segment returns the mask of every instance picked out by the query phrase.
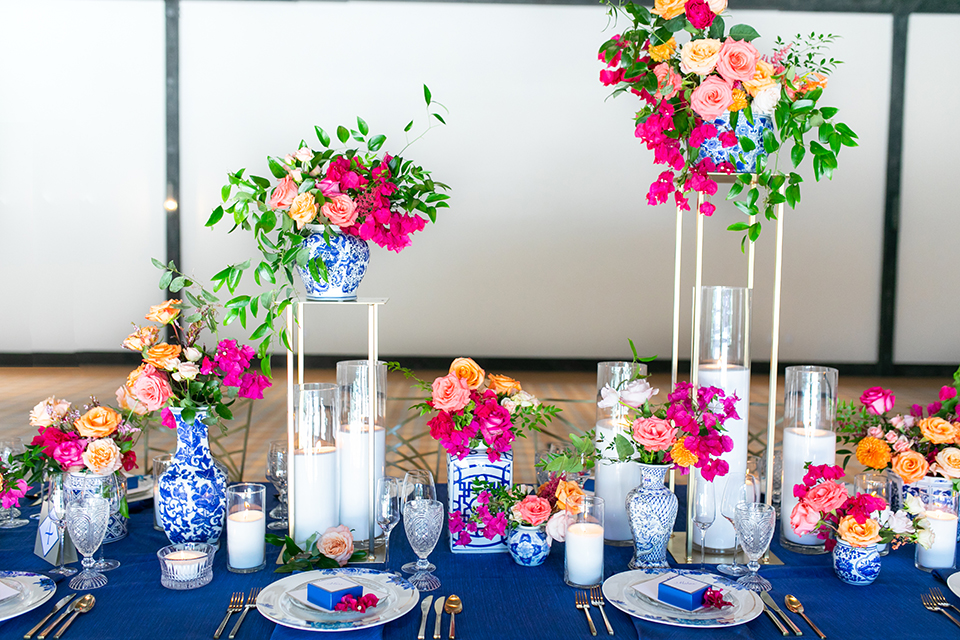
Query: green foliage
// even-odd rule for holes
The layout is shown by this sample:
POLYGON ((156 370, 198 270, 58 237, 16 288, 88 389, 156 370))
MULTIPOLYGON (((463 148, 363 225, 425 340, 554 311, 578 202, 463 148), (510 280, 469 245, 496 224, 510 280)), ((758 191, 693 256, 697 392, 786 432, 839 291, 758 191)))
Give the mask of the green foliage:
MULTIPOLYGON (((320 537, 319 533, 314 533, 303 543, 307 550, 300 548, 290 536, 281 537, 267 532, 265 536, 266 543, 283 548, 281 556, 281 564, 274 573, 292 573, 296 571, 307 571, 315 569, 334 569, 340 566, 335 560, 320 553, 316 543, 320 537)), ((349 562, 359 562, 366 558, 368 552, 362 551, 357 551, 350 557, 349 562)))

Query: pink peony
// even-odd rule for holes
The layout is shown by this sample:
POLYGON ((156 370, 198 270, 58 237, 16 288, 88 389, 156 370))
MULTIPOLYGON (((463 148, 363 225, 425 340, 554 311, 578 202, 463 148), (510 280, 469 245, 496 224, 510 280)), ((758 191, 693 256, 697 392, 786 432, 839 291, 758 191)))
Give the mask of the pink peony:
POLYGON ((144 405, 147 411, 155 411, 161 408, 168 399, 172 396, 173 392, 165 373, 156 370, 154 366, 147 364, 140 376, 134 381, 131 391, 138 401, 144 405))
POLYGON ((677 429, 670 421, 658 418, 641 418, 634 421, 632 427, 634 440, 648 451, 652 452, 668 450, 677 439, 677 429))
POLYGON ((436 378, 432 385, 432 404, 435 409, 452 412, 459 411, 467 405, 470 399, 470 391, 465 380, 460 379, 453 373, 446 376, 436 378))
POLYGON ((804 502, 798 502, 793 509, 790 516, 790 524, 796 534, 801 535, 805 535, 815 530, 820 519, 820 515, 818 511, 812 508, 804 502))
POLYGON ((804 501, 810 508, 820 512, 827 512, 835 510, 844 504, 848 498, 847 492, 845 487, 834 481, 825 481, 816 485, 807 492, 804 501))
POLYGON ((726 112, 733 100, 731 84, 716 76, 709 76, 693 92, 691 96, 691 107, 703 120, 715 120, 726 112))
POLYGON ((52 456, 60 465, 62 470, 78 470, 84 467, 83 454, 86 444, 86 440, 70 440, 59 443, 53 450, 52 456))
POLYGON ((294 180, 289 176, 285 176, 274 188, 268 201, 269 208, 273 210, 289 208, 295 198, 298 194, 298 188, 294 180))
POLYGON ((529 495, 517 504, 517 511, 522 519, 533 526, 537 526, 547 521, 550 517, 552 509, 548 500, 533 495, 529 495))
POLYGON ((892 409, 895 402, 895 397, 891 390, 885 390, 878 386, 867 389, 861 396, 860 401, 867 409, 868 413, 876 415, 880 415, 892 409))

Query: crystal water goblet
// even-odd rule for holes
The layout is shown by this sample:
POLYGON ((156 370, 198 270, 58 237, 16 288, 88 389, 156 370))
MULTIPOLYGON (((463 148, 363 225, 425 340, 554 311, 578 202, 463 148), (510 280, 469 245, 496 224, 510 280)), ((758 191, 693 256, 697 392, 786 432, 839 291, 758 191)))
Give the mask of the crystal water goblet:
POLYGON ((714 484, 701 477, 697 477, 695 484, 694 507, 694 515, 693 522, 701 532, 701 571, 705 571, 705 550, 706 546, 705 535, 716 519, 716 501, 714 484))
POLYGON ((104 586, 107 582, 107 578, 95 570, 94 554, 102 543, 107 527, 110 510, 109 501, 101 496, 87 494, 74 501, 69 502, 67 506, 67 528, 78 551, 83 555, 82 564, 83 570, 70 581, 69 587, 74 590, 89 590, 104 586))
POLYGON ((732 564, 719 564, 716 570, 727 575, 737 577, 750 573, 746 566, 739 563, 737 557, 739 550, 739 535, 736 531, 734 521, 737 504, 760 502, 760 484, 756 475, 748 473, 727 476, 725 491, 721 503, 721 515, 725 518, 734 526, 735 535, 734 559, 732 564))
POLYGON ((738 579, 738 583, 756 592, 769 591, 772 586, 770 582, 758 575, 760 566, 758 561, 767 549, 772 539, 776 521, 776 512, 773 506, 762 503, 745 503, 737 505, 734 522, 739 538, 740 544, 748 558, 747 567, 750 573, 738 579))
POLYGON ((392 530, 400 520, 401 512, 401 497, 403 482, 401 478, 386 475, 377 479, 375 513, 377 523, 384 535, 384 569, 386 572, 389 559, 389 543, 392 530))
POLYGON ((440 585, 439 579, 431 573, 436 567, 428 562, 427 558, 434 549, 439 539, 443 527, 444 517, 444 509, 442 503, 436 500, 425 499, 407 500, 403 508, 403 521, 408 541, 418 560, 415 564, 415 574, 408 580, 421 591, 430 591, 438 589, 440 585))
POLYGON ((68 500, 66 490, 64 486, 64 477, 62 473, 52 473, 48 476, 46 493, 47 515, 57 528, 59 539, 59 566, 53 569, 48 570, 48 573, 53 573, 65 576, 72 576, 78 571, 74 568, 65 566, 64 559, 64 554, 67 504, 68 500))
MULTIPOLYGON (((118 475, 117 473, 112 473, 103 485, 103 497, 108 500, 110 509, 110 515, 108 515, 108 529, 109 527, 109 522, 113 514, 118 514, 120 510, 121 496, 118 475)), ((120 566, 120 561, 115 559, 110 559, 104 558, 104 548, 101 543, 96 555, 96 562, 95 567, 96 571, 103 572, 114 570, 120 566)))
MULTIPOLYGON (((402 487, 401 500, 401 510, 403 514, 403 506, 409 502, 419 500, 436 500, 437 494, 433 475, 429 470, 415 469, 405 473, 402 487)), ((402 571, 409 573, 415 573, 419 570, 416 562, 408 562, 401 567, 402 571)), ((427 563, 429 572, 437 569, 432 563, 427 563)))
POLYGON ((270 443, 267 460, 266 478, 272 483, 278 494, 278 506, 269 512, 269 516, 277 521, 268 523, 267 528, 273 530, 282 530, 288 528, 287 486, 287 440, 275 440, 270 443))

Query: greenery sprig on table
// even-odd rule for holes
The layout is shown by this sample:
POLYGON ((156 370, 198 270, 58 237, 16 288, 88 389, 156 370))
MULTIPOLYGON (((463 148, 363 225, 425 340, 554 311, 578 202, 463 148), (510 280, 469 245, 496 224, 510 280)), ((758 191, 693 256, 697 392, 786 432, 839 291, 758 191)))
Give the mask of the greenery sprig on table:
MULTIPOLYGON (((310 536, 305 542, 305 547, 311 551, 303 550, 289 535, 283 537, 269 533, 264 536, 267 543, 282 548, 281 560, 282 564, 276 569, 274 573, 292 573, 296 571, 308 571, 314 569, 338 569, 341 565, 334 559, 322 554, 317 546, 317 542, 321 536, 318 532, 310 536)), ((356 551, 349 557, 349 562, 358 562, 364 560, 367 556, 367 551, 356 551)))

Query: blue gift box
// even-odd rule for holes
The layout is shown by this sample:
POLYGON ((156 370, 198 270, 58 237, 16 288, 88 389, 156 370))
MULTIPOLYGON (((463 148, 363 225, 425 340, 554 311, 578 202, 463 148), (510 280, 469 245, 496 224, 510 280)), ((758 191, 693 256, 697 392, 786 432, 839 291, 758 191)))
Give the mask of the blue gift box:
POLYGON ((710 586, 684 575, 677 575, 673 577, 663 581, 658 586, 658 599, 667 604, 690 611, 694 611, 702 606, 704 593, 710 586))
POLYGON ((307 584, 307 598, 309 602, 330 611, 340 602, 345 595, 350 595, 359 600, 363 595, 363 587, 355 582, 343 577, 335 577, 327 579, 315 581, 307 584))

